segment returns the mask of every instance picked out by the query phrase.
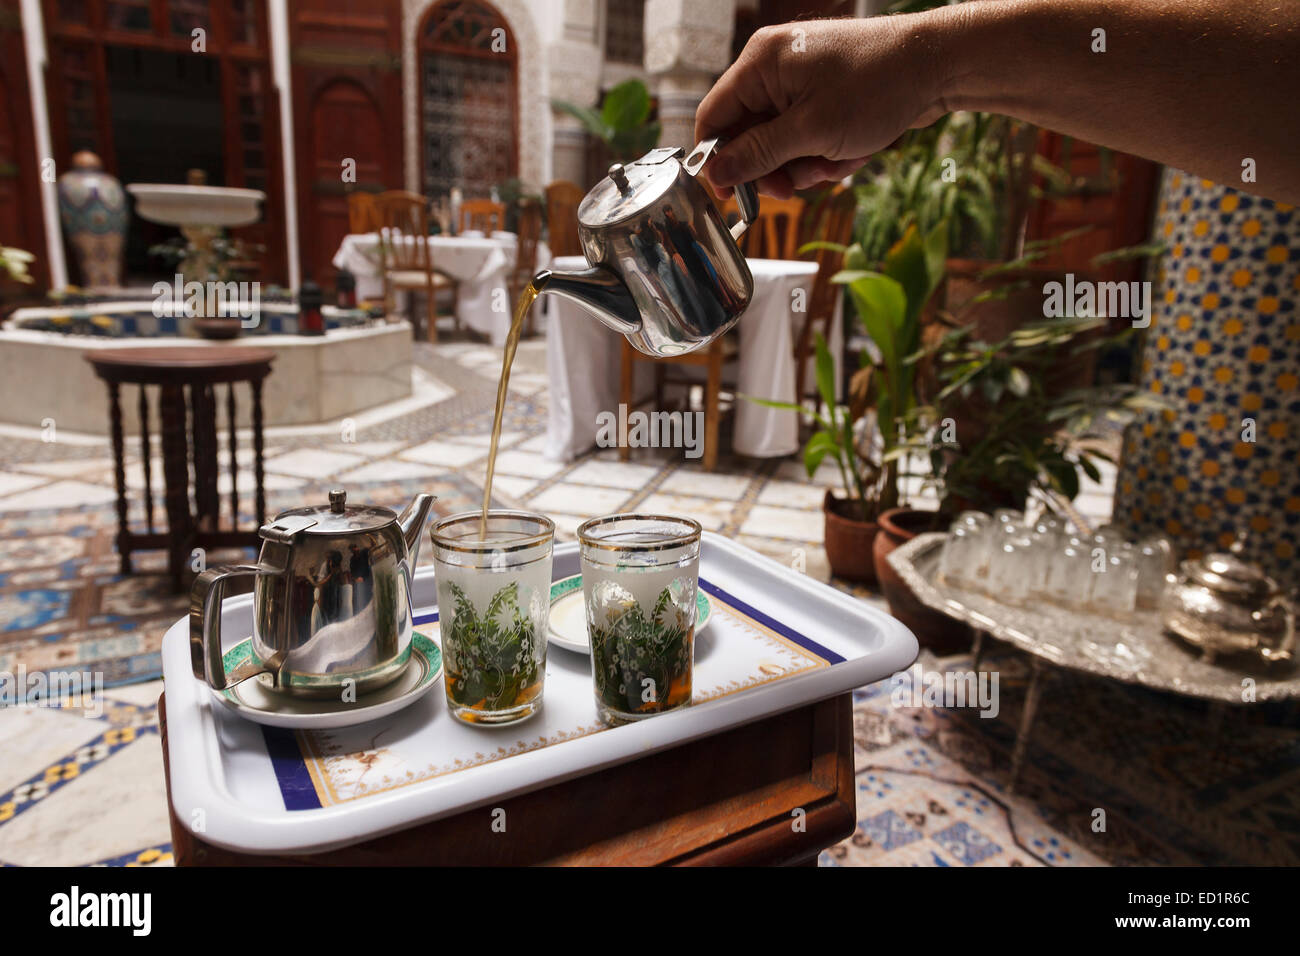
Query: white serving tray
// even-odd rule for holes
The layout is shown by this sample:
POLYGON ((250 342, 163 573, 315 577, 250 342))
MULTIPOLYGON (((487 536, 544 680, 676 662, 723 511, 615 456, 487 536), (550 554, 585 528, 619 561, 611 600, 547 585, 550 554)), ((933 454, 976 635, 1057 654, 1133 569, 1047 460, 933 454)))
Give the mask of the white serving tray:
MULTIPOLYGON (((171 794, 176 816, 203 840, 229 849, 258 854, 309 854, 349 845, 582 775, 852 690, 908 667, 919 649, 913 634, 890 616, 719 535, 704 533, 699 571, 703 586, 746 610, 749 631, 770 633, 791 660, 805 652, 825 662, 747 687, 748 681, 728 681, 728 672, 754 666, 739 631, 729 631, 724 620, 714 620, 697 649, 695 705, 629 725, 601 730, 595 711, 589 658, 552 648, 548 653, 543 711, 533 719, 508 728, 469 728, 454 721, 447 709, 442 688, 436 688, 406 710, 315 743, 342 762, 361 749, 400 768, 403 753, 433 770, 430 758, 460 765, 454 755, 470 747, 467 769, 443 770, 413 783, 398 784, 358 791, 341 801, 322 805, 291 731, 264 729, 227 711, 191 672, 187 618, 172 625, 163 641, 171 794), (474 761, 474 748, 489 751, 490 759, 474 761)), ((223 602, 223 650, 248 636, 251 629, 251 594, 223 602)), ((413 597, 418 621, 427 620, 437 601, 432 568, 421 568, 414 578, 413 597)), ((558 579, 580 571, 576 542, 555 547, 553 578, 558 579)))

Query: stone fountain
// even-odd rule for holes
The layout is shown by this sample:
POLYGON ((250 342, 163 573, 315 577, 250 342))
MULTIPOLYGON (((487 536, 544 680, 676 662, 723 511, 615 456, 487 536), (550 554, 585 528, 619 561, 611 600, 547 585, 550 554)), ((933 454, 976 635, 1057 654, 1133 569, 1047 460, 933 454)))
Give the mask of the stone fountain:
POLYGON ((202 183, 202 177, 191 174, 191 184, 129 184, 126 189, 136 198, 136 213, 150 222, 178 227, 189 244, 189 251, 180 268, 182 275, 203 281, 216 272, 211 243, 225 228, 252 224, 260 218, 259 203, 265 199, 265 193, 259 190, 209 186, 202 183))

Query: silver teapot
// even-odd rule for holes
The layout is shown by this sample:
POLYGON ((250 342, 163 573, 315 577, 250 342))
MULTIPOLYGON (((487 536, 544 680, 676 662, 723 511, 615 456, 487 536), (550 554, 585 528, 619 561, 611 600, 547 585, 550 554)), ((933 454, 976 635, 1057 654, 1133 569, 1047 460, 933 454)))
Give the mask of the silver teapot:
POLYGON ((1267 662, 1293 660, 1295 637, 1294 608, 1277 583, 1258 567, 1240 558, 1243 543, 1238 540, 1229 553, 1212 553, 1199 560, 1186 560, 1181 563, 1178 574, 1168 574, 1160 605, 1161 617, 1166 628, 1202 651, 1204 658, 1211 661, 1218 654, 1254 653, 1267 662))
POLYGON ((606 325, 624 334, 636 349, 652 356, 678 355, 704 347, 732 327, 753 298, 753 278, 736 241, 758 214, 758 194, 752 182, 737 186, 734 191, 742 219, 729 229, 697 174, 718 146, 717 138, 699 143, 685 160, 683 148, 657 148, 632 163, 611 165, 608 176, 588 193, 578 208, 578 233, 590 269, 574 273, 543 271, 532 280, 541 293, 563 296, 582 304, 606 325))
POLYGON ((420 493, 399 516, 386 507, 348 505, 344 490, 330 491, 328 506, 298 508, 282 513, 258 531, 263 542, 257 564, 214 567, 199 573, 191 591, 190 644, 193 674, 220 691, 263 673, 272 676, 271 688, 293 697, 337 697, 350 691, 358 696, 385 686, 400 677, 409 663, 413 615, 410 592, 422 532, 434 498, 420 493), (255 575, 252 659, 228 672, 224 668, 220 634, 221 603, 227 579, 242 575, 255 575))

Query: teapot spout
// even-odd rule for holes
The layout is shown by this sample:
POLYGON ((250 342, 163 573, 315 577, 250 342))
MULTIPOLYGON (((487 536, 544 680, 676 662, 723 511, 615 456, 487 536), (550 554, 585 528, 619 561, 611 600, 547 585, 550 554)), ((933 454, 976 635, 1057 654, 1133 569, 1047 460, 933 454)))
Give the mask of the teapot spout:
POLYGON ((596 266, 581 272, 553 272, 546 269, 533 278, 533 286, 541 293, 558 295, 580 303, 605 325, 625 335, 631 335, 640 331, 642 326, 638 307, 626 284, 611 270, 602 266, 596 266))
POLYGON ((421 534, 436 496, 422 493, 416 496, 397 518, 398 524, 406 544, 410 569, 415 568, 421 543, 421 534))

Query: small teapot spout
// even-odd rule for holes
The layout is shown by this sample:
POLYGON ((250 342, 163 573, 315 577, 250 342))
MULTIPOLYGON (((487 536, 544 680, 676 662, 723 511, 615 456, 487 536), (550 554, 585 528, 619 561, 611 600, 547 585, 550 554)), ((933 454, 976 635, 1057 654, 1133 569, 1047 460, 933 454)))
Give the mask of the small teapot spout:
POLYGON ((406 543, 410 569, 415 568, 421 543, 421 534, 436 496, 422 493, 416 496, 397 518, 398 524, 406 543))
POLYGON ((596 266, 581 272, 553 272, 546 269, 533 278, 533 286, 540 293, 554 294, 577 302, 586 308, 605 325, 625 335, 631 335, 641 331, 642 325, 639 309, 631 293, 621 279, 609 267, 596 266))

